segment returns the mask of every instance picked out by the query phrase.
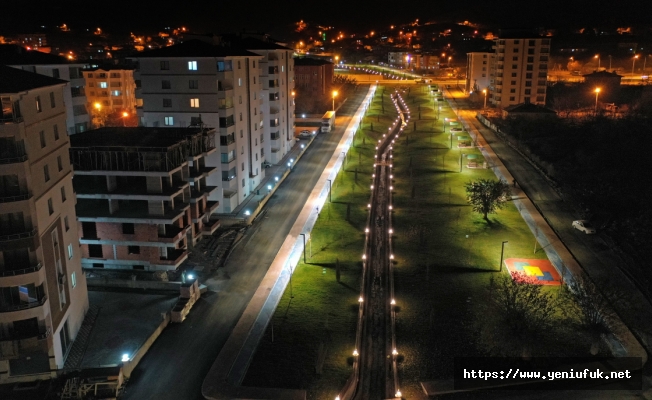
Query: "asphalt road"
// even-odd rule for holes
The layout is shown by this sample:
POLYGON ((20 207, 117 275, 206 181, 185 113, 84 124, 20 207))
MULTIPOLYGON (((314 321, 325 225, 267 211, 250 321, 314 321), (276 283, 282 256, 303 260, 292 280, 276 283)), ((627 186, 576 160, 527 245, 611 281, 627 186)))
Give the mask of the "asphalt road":
POLYGON ((265 207, 267 212, 250 227, 232 253, 226 265, 203 283, 208 286, 208 292, 201 297, 182 324, 171 324, 159 337, 133 373, 127 387, 125 399, 130 400, 202 400, 201 388, 204 378, 272 262, 343 134, 346 126, 366 95, 367 87, 362 87, 338 109, 337 130, 330 134, 319 134, 290 174, 265 207))

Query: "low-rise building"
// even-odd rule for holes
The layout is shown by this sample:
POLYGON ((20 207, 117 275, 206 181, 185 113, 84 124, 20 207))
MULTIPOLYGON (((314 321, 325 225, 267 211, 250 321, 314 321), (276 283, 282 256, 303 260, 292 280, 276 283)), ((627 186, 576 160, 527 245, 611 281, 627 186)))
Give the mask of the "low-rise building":
POLYGON ((77 197, 77 216, 79 227, 83 268, 122 269, 148 271, 176 270, 187 258, 189 249, 204 235, 210 235, 219 227, 219 221, 210 219, 210 215, 218 206, 217 201, 209 201, 207 197, 218 188, 207 183, 218 168, 206 166, 206 158, 217 151, 215 141, 215 130, 198 128, 149 128, 145 127, 125 128, 118 127, 93 130, 71 137, 70 157, 75 173, 74 186, 77 197))
POLYGON ((135 113, 136 109, 135 84, 133 67, 131 68, 124 66, 108 64, 108 65, 93 66, 82 71, 86 85, 87 108, 99 108, 104 109, 108 112, 127 112, 131 114, 135 113))
POLYGON ((65 81, 0 65, 0 101, 2 108, 0 119, 0 383, 46 379, 56 376, 56 370, 62 368, 88 308, 88 300, 85 277, 81 269, 75 209, 75 195, 72 184, 72 170, 68 159, 69 138, 66 132, 65 81))
POLYGON ((29 51, 18 45, 0 45, 0 64, 51 77, 68 81, 64 90, 64 100, 66 111, 66 131, 70 135, 88 130, 90 126, 90 119, 85 91, 85 82, 81 71, 86 64, 80 63, 72 63, 65 58, 57 55, 44 53, 37 51, 29 51))

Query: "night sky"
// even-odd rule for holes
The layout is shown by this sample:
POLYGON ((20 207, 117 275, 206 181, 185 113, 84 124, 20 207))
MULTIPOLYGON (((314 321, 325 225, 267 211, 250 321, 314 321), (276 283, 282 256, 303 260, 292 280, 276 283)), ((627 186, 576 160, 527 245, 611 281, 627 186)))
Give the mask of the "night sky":
POLYGON ((37 0, 4 2, 0 12, 0 30, 27 31, 35 29, 40 25, 59 25, 64 22, 73 28, 77 26, 99 26, 108 31, 136 31, 140 28, 147 29, 160 29, 165 26, 189 26, 196 31, 213 32, 236 31, 248 29, 270 32, 287 32, 291 23, 300 19, 332 25, 343 30, 356 30, 379 29, 386 26, 420 18, 420 21, 451 19, 455 21, 467 20, 489 23, 502 27, 533 27, 560 28, 580 26, 609 27, 645 24, 652 27, 652 1, 635 0, 621 1, 552 0, 548 1, 501 0, 470 0, 460 1, 414 0, 410 2, 337 0, 324 1, 288 0, 246 0, 180 1, 174 2, 143 0, 115 0, 100 3, 74 0, 48 1, 37 0))

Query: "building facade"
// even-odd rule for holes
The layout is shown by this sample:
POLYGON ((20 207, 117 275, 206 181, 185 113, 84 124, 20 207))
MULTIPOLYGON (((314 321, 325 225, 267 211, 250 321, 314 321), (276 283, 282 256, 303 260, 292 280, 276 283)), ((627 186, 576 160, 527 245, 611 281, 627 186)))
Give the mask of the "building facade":
POLYGON ((75 173, 74 187, 77 194, 77 211, 83 268, 92 269, 118 269, 140 271, 155 271, 176 270, 188 256, 188 250, 204 235, 211 235, 219 226, 219 220, 210 220, 210 215, 218 206, 217 202, 208 200, 208 196, 218 188, 207 183, 218 168, 206 166, 206 158, 217 152, 215 141, 215 130, 205 130, 198 128, 102 128, 71 137, 70 155, 75 173))
POLYGON ((279 162, 294 145, 294 103, 290 93, 295 81, 290 48, 268 48, 247 43, 257 49, 248 50, 242 41, 221 41, 219 37, 207 36, 200 39, 191 39, 179 44, 142 53, 133 59, 138 65, 135 75, 137 86, 138 113, 141 125, 149 127, 173 127, 202 126, 219 130, 219 152, 207 156, 206 165, 217 168, 217 174, 208 178, 208 185, 218 187, 209 200, 220 202, 216 213, 230 213, 252 193, 264 177, 266 164, 279 162))
POLYGON ((47 76, 68 81, 64 90, 64 99, 66 110, 66 132, 70 135, 88 130, 90 126, 90 116, 87 108, 86 89, 82 70, 85 64, 79 63, 71 63, 63 57, 51 54, 42 53, 38 51, 29 51, 17 45, 0 45, 0 64, 47 76))
POLYGON ((295 86, 297 90, 302 96, 327 95, 330 87, 332 86, 334 74, 334 64, 329 61, 304 57, 299 58, 294 58, 295 74, 295 86))
POLYGON ((85 82, 87 102, 87 108, 90 110, 96 109, 111 113, 116 112, 127 112, 132 115, 136 110, 135 84, 133 68, 128 68, 124 66, 112 65, 103 65, 82 70, 85 82))
POLYGON ((494 39, 495 56, 490 71, 490 87, 489 100, 492 105, 501 108, 516 104, 524 103, 545 104, 546 96, 546 85, 549 59, 550 55, 550 39, 525 34, 521 32, 501 32, 498 38, 494 39))
POLYGON ((492 60, 494 55, 492 53, 484 52, 471 52, 467 54, 466 76, 465 89, 467 93, 474 92, 480 92, 483 90, 488 90, 490 82, 490 71, 492 60))
POLYGON ((82 323, 88 304, 86 281, 81 269, 75 208, 75 195, 72 184, 72 170, 68 159, 69 138, 66 132, 65 81, 7 67, 0 66, 0 100, 2 104, 2 118, 0 122, 0 292, 0 382, 7 382, 50 378, 63 366, 68 351, 82 323))

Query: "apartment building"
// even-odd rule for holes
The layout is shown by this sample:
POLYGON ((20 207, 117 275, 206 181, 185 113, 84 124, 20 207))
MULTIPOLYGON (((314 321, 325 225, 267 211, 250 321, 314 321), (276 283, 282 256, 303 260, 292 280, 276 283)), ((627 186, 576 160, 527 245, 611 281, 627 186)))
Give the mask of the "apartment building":
POLYGON ((207 157, 206 165, 217 168, 217 174, 208 178, 208 185, 219 187, 208 199, 219 202, 217 213, 231 213, 259 185, 265 173, 265 164, 280 161, 293 145, 294 103, 290 93, 294 83, 293 63, 290 56, 291 50, 278 45, 244 42, 240 39, 222 40, 222 37, 209 35, 190 40, 168 47, 145 52, 133 58, 138 66, 135 74, 137 101, 143 103, 137 107, 141 125, 149 127, 177 127, 198 126, 219 129, 220 151, 207 157), (258 47, 249 51, 245 46, 258 47))
POLYGON ((85 64, 68 62, 67 58, 37 51, 29 51, 18 45, 0 45, 0 64, 51 77, 68 81, 64 90, 64 100, 66 111, 66 118, 65 131, 70 135, 88 130, 90 126, 90 117, 87 107, 87 101, 85 91, 85 83, 82 71, 85 64))
POLYGON ((110 65, 91 66, 82 71, 86 87, 87 107, 89 110, 94 108, 104 110, 109 113, 120 112, 127 112, 130 114, 136 113, 136 105, 134 72, 132 67, 108 64, 110 65))
POLYGON ((218 168, 206 166, 207 157, 217 152, 214 129, 188 128, 118 127, 93 130, 71 137, 70 157, 75 173, 74 187, 77 194, 77 209, 82 257, 81 261, 83 268, 120 269, 147 271, 176 270, 188 256, 188 250, 204 235, 211 235, 220 226, 217 220, 210 221, 210 215, 218 206, 217 202, 208 200, 208 196, 218 188, 207 183, 218 168))
POLYGON ((295 86, 300 95, 305 96, 321 96, 329 94, 328 92, 333 83, 334 71, 334 64, 329 61, 305 57, 294 58, 295 74, 295 86))
POLYGON ((62 367, 71 344, 76 336, 88 307, 88 300, 85 277, 81 269, 75 209, 75 196, 72 184, 72 170, 68 158, 69 138, 65 131, 66 123, 65 93, 67 86, 66 81, 0 65, 0 100, 2 107, 0 126, 0 383, 51 378, 62 367))
POLYGON ((495 58, 491 68, 489 102, 495 106, 501 108, 522 103, 545 104, 546 96, 546 85, 549 59, 550 55, 550 39, 537 36, 520 31, 501 31, 498 38, 494 39, 495 58))
POLYGON ((488 90, 490 82, 490 69, 492 64, 492 60, 494 56, 493 53, 483 52, 471 52, 467 54, 466 76, 465 89, 467 93, 472 92, 480 92, 483 90, 488 90))

